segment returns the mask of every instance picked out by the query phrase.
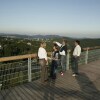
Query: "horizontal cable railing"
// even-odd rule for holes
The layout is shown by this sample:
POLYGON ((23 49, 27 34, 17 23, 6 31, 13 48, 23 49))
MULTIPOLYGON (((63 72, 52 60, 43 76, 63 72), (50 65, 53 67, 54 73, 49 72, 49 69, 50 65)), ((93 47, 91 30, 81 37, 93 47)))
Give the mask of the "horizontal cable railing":
MULTIPOLYGON (((4 89, 7 88, 20 84, 27 83, 25 82, 30 82, 34 80, 39 78, 40 76, 40 67, 37 59, 37 55, 35 54, 27 54, 29 55, 24 55, 9 57, 0 58, 0 88, 4 89), (12 61, 14 62, 11 62, 12 61)), ((83 64, 87 64, 89 62, 94 61, 98 59, 100 59, 100 47, 96 47, 94 48, 84 48, 84 52, 82 52, 79 63, 80 65, 83 64)), ((66 68, 67 66, 67 70, 70 69, 71 65, 71 53, 68 49, 66 68)), ((61 67, 62 66, 59 66, 59 70, 61 67)), ((49 67, 47 68, 50 68, 50 64, 49 67)), ((51 54, 50 52, 49 55, 51 54)))
POLYGON ((31 70, 27 67, 30 67, 30 66, 28 66, 28 61, 27 60, 25 61, 16 62, 12 63, 4 64, 0 65, 0 82, 2 85, 3 90, 5 88, 7 88, 11 86, 11 87, 17 85, 17 84, 21 84, 32 80, 36 79, 40 77, 40 66, 36 63, 38 62, 34 62, 33 60, 30 62, 31 64, 31 70), (30 78, 30 74, 31 73, 31 80, 30 78), (29 70, 32 72, 28 72, 29 70))
POLYGON ((98 50, 93 50, 89 51, 88 56, 88 62, 90 62, 96 60, 100 58, 100 49, 96 49, 98 50))

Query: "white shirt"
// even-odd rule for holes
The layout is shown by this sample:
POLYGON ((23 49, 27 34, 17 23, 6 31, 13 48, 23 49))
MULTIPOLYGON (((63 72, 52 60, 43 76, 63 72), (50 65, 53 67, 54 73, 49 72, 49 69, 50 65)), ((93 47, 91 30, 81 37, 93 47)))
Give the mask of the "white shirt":
MULTIPOLYGON (((66 55, 65 51, 64 50, 61 52, 59 52, 61 56, 62 55, 66 55)), ((60 47, 62 46, 62 47, 64 46, 60 43, 58 42, 54 42, 60 47)))
POLYGON ((47 60, 47 54, 46 50, 42 47, 40 47, 38 51, 38 55, 39 59, 43 59, 47 60))
POLYGON ((73 54, 73 56, 80 56, 81 52, 81 48, 78 44, 74 49, 73 54))

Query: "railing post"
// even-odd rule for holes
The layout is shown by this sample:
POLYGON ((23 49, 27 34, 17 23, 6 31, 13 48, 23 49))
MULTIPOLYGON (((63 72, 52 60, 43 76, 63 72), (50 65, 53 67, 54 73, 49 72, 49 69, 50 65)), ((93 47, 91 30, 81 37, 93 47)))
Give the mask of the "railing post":
POLYGON ((2 84, 0 84, 0 89, 1 91, 2 84))
POLYGON ((89 63, 88 62, 88 49, 90 48, 87 48, 86 51, 85 60, 85 64, 89 63))
POLYGON ((67 58, 66 65, 66 69, 69 70, 70 69, 69 66, 69 60, 70 54, 70 50, 67 50, 67 58))
POLYGON ((31 78, 32 80, 31 75, 31 58, 32 57, 28 58, 28 82, 31 82, 31 78))

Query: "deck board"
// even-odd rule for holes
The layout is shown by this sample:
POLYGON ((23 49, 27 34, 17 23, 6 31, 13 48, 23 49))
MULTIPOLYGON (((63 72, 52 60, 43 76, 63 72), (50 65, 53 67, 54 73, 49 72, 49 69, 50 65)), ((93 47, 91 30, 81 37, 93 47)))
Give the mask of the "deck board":
POLYGON ((47 84, 43 85, 41 84, 40 80, 37 80, 32 82, 17 86, 8 89, 2 90, 0 92, 0 100, 100 100, 100 60, 89 63, 90 64, 85 65, 81 65, 79 68, 80 75, 76 77, 72 77, 72 71, 70 70, 68 70, 62 77, 58 72, 57 79, 54 81, 50 79, 47 84))

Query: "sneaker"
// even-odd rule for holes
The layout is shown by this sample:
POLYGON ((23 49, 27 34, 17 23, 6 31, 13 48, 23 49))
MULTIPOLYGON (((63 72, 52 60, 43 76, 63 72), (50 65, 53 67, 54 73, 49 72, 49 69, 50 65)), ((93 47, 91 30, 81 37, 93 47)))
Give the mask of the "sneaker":
POLYGON ((75 76, 74 77, 78 75, 74 74, 71 76, 75 76))
POLYGON ((64 75, 62 71, 61 74, 62 77, 64 75))

